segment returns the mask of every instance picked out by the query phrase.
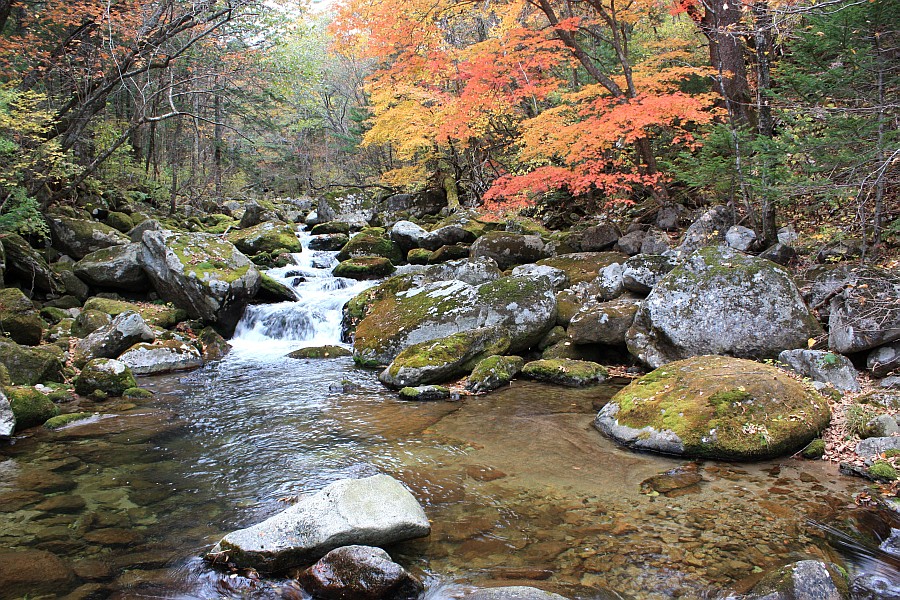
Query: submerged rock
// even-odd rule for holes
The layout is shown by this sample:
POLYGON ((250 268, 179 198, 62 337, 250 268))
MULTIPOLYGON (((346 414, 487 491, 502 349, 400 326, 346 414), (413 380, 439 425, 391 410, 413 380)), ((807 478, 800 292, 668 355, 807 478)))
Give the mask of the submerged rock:
POLYGON ((601 365, 590 361, 563 359, 545 359, 529 362, 524 365, 521 372, 523 376, 539 381, 569 387, 582 387, 602 383, 608 376, 608 370, 601 365))
POLYGON ((327 554, 314 565, 302 573, 299 578, 300 583, 313 597, 328 600, 416 600, 424 589, 422 583, 397 563, 382 549, 369 546, 353 545, 335 549, 327 554))
POLYGON ((633 382, 615 395, 597 415, 594 424, 603 433, 619 443, 632 448, 686 456, 731 460, 754 460, 772 458, 800 450, 829 424, 830 410, 825 399, 776 367, 745 360, 719 356, 701 356, 668 364, 633 382))
POLYGON ((806 347, 808 339, 822 335, 822 329, 805 304, 790 276, 783 268, 771 262, 748 256, 726 247, 707 247, 693 254, 658 282, 642 305, 628 334, 627 344, 630 352, 644 363, 655 368, 672 361, 703 354, 721 354, 744 358, 774 358, 782 350, 806 347))
POLYGON ((336 481, 315 494, 302 499, 292 507, 254 526, 227 534, 210 552, 206 557, 213 562, 227 561, 241 568, 254 568, 262 572, 278 572, 316 560, 335 548, 352 544, 381 545, 427 536, 430 532, 430 524, 422 508, 410 492, 397 481, 385 474, 362 479, 336 481))
POLYGON ((337 358, 348 356, 352 354, 349 350, 341 346, 331 345, 301 348, 297 350, 290 352, 287 356, 294 359, 314 359, 337 358))
POLYGON ((192 345, 176 340, 168 340, 152 344, 140 343, 133 346, 120 355, 118 359, 131 369, 133 375, 147 375, 194 369, 203 365, 203 361, 200 351, 192 345))
POLYGON ((424 385, 426 386, 404 387, 398 391, 401 399, 411 401, 440 401, 453 399, 453 395, 449 389, 443 386, 431 385, 424 385))
POLYGON ((24 596, 28 597, 45 594, 54 595, 75 581, 75 576, 70 567, 57 556, 49 552, 41 550, 10 550, 2 549, 0 553, 0 589, 5 597, 15 598, 24 596))
POLYGON ((847 578, 844 571, 835 564, 812 560, 805 560, 789 564, 765 576, 745 598, 749 600, 844 600, 849 599, 847 578))
POLYGON ((523 358, 516 356, 491 356, 478 363, 474 368, 468 378, 466 386, 468 390, 477 393, 483 393, 495 390, 510 383, 513 378, 520 373, 525 363, 523 358))
POLYGON ((508 586, 506 587, 486 588, 477 590, 464 596, 462 600, 567 600, 564 596, 544 591, 536 588, 524 586, 508 586))

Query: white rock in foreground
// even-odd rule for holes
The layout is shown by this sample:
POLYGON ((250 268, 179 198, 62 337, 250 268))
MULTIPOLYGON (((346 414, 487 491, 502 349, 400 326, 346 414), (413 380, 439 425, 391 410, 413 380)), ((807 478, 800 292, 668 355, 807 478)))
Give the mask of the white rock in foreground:
POLYGON ((229 562, 243 568, 250 567, 262 572, 276 572, 311 563, 338 547, 350 545, 365 545, 378 546, 426 536, 430 534, 430 524, 420 504, 402 484, 387 475, 378 475, 362 479, 338 481, 280 513, 254 526, 229 533, 210 552, 206 557, 213 562, 229 562))

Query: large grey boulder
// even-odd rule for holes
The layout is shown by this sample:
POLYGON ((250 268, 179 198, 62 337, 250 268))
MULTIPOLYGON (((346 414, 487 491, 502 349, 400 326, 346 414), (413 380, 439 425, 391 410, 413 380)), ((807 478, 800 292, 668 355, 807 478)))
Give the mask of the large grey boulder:
POLYGON ((59 291, 60 285, 57 277, 39 253, 22 237, 13 233, 8 233, 0 236, 0 241, 6 256, 5 264, 7 276, 17 279, 25 289, 34 289, 48 293, 55 293, 59 291))
POLYGON ((608 223, 604 223, 589 227, 577 235, 580 250, 586 252, 594 252, 607 250, 613 246, 621 236, 619 229, 614 224, 608 223))
POLYGON ((50 227, 54 247, 75 259, 80 260, 92 252, 113 246, 130 244, 130 239, 119 231, 105 224, 90 220, 72 218, 61 216, 50 216, 47 220, 50 227))
POLYGON ((217 326, 227 335, 231 335, 246 306, 255 295, 261 285, 261 276, 254 264, 231 243, 213 236, 196 233, 175 233, 168 231, 149 231, 144 233, 141 261, 154 287, 160 296, 188 312, 190 317, 202 319, 217 326))
POLYGON ((81 395, 89 395, 99 391, 110 396, 121 396, 127 389, 136 387, 136 382, 130 369, 122 362, 114 359, 102 358, 96 358, 87 363, 74 381, 75 392, 81 395))
POLYGON ((476 590, 463 597, 463 600, 567 600, 564 596, 544 591, 536 588, 524 586, 506 586, 508 587, 485 588, 476 590))
POLYGON ((671 249, 669 236, 665 232, 655 229, 651 229, 645 233, 645 235, 641 242, 640 251, 641 254, 661 254, 671 249))
POLYGON ((155 338, 155 334, 140 315, 133 311, 127 311, 118 315, 108 324, 97 329, 77 343, 74 352, 74 359, 77 364, 82 364, 94 358, 116 358, 127 349, 140 342, 152 342, 155 338))
POLYGON ((169 340, 153 344, 141 343, 134 345, 119 356, 119 360, 128 366, 135 375, 147 375, 194 369, 203 365, 203 361, 200 351, 192 345, 176 340, 169 340))
POLYGON ((803 349, 795 349, 782 351, 778 357, 779 361, 785 364, 798 373, 815 381, 832 385, 837 389, 843 392, 860 392, 860 386, 857 380, 858 373, 849 359, 842 355, 827 351, 803 349))
POLYGON ((475 236, 469 231, 459 225, 451 224, 428 232, 419 239, 420 247, 430 250, 435 251, 443 246, 454 245, 460 243, 468 243, 474 241, 475 236))
POLYGON ((853 578, 850 585, 850 591, 852 600, 900 600, 900 577, 889 578, 886 574, 872 573, 863 573, 853 578))
POLYGON ((115 246, 98 250, 89 254, 74 265, 74 274, 80 279, 91 285, 99 287, 129 291, 145 291, 149 283, 140 260, 141 243, 131 243, 126 245, 115 246))
POLYGON ((397 481, 386 475, 377 475, 368 478, 336 481, 314 495, 302 498, 298 503, 256 525, 227 534, 206 556, 214 562, 225 559, 241 568, 253 568, 263 572, 276 572, 311 563, 338 547, 356 544, 378 546, 426 536, 430 534, 430 524, 422 508, 410 492, 397 481))
POLYGON ((672 361, 703 354, 718 354, 746 358, 775 358, 782 350, 806 347, 808 339, 822 335, 822 329, 805 304, 788 272, 771 262, 748 256, 726 247, 708 247, 694 253, 657 283, 642 305, 627 336, 628 350, 645 364, 655 368, 672 361))
POLYGON ((550 281, 551 285, 555 290, 559 291, 567 287, 569 282, 566 272, 561 269, 546 265, 530 264, 515 266, 510 274, 514 277, 545 277, 550 281))
POLYGON ((472 258, 485 257, 495 259, 500 269, 505 270, 520 264, 534 263, 551 255, 541 237, 536 235, 526 235, 497 231, 486 234, 477 239, 472 246, 471 253, 472 258))
POLYGON ((390 234, 391 240, 398 244, 404 252, 408 252, 410 249, 422 247, 422 239, 428 234, 427 230, 416 224, 406 220, 402 220, 395 223, 391 229, 390 234))
POLYGON ((676 262, 674 258, 658 254, 639 254, 625 261, 622 272, 622 283, 625 289, 631 291, 642 294, 647 294, 664 276, 675 268, 676 262))
POLYGON ((595 282, 599 299, 604 300, 611 300, 617 298, 622 295, 625 291, 623 276, 624 274, 624 265, 619 263, 613 263, 600 270, 595 282))
POLYGON ((40 344, 46 324, 42 319, 31 301, 17 288, 11 287, 0 290, 0 334, 8 337, 17 343, 32 346, 36 346, 40 344))
POLYGON ((0 337, 0 365, 5 367, 11 381, 15 385, 25 385, 32 386, 36 384, 51 381, 63 381, 63 351, 57 347, 52 345, 32 347, 22 346, 4 338, 0 337))
POLYGON ((623 297, 609 302, 597 303, 587 303, 578 311, 569 323, 568 333, 572 342, 578 344, 591 344, 595 343, 611 345, 621 345, 625 343, 627 330, 632 326, 635 316, 639 309, 640 301, 634 298, 627 298, 623 297))
POLYGON ((0 392, 0 439, 11 437, 15 430, 16 424, 16 419, 9 401, 5 394, 1 389, 0 392))
POLYGON ((856 269, 849 274, 842 291, 830 300, 829 331, 829 346, 834 350, 841 353, 850 353, 868 350, 900 339, 900 273, 872 267, 856 269))
POLYGON ((146 219, 132 228, 127 235, 132 242, 140 243, 143 238, 144 231, 161 231, 165 228, 157 221, 152 219, 146 219))
POLYGON ((870 437, 857 443, 855 450, 856 454, 861 457, 866 458, 876 457, 890 450, 900 450, 900 437, 870 437))
POLYGON ((752 229, 738 225, 734 225, 727 230, 725 234, 725 240, 727 245, 739 251, 748 251, 757 240, 757 235, 752 229))
POLYGON ((495 261, 489 258, 481 257, 455 260, 426 267, 420 274, 422 284, 451 280, 457 280, 475 286, 502 278, 502 272, 495 261))
POLYGON ((476 286, 457 280, 444 281, 426 284, 380 298, 369 307, 366 315, 356 328, 353 346, 355 359, 360 363, 373 366, 389 364, 407 347, 469 330, 487 327, 498 327, 509 340, 509 351, 514 353, 528 348, 537 343, 555 324, 557 313, 556 297, 547 278, 505 277, 476 286))
POLYGON ((315 598, 327 600, 416 600, 424 590, 422 583, 399 564, 395 563, 385 551, 379 548, 369 546, 353 545, 335 549, 327 554, 314 565, 299 575, 299 580, 304 589, 315 598))
POLYGON ((835 564, 812 560, 803 560, 782 567, 766 575, 745 598, 750 600, 849 600, 846 572, 835 564))

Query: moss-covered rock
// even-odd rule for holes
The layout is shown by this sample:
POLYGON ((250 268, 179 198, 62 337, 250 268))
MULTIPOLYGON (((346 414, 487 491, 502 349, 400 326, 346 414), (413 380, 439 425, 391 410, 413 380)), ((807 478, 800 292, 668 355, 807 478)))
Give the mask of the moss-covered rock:
POLYGON ((341 346, 331 345, 302 348, 291 352, 287 356, 294 359, 314 359, 337 358, 349 356, 352 354, 351 351, 341 346))
POLYGON ((339 251, 350 241, 350 237, 342 233, 336 233, 332 234, 324 234, 311 237, 308 244, 310 250, 329 251, 339 251))
POLYGON ((414 248, 409 250, 407 257, 407 263, 415 265, 422 265, 429 264, 429 259, 432 253, 430 250, 423 248, 414 248))
POLYGON ((550 252, 540 237, 536 235, 525 235, 498 231, 494 231, 484 235, 476 240, 471 249, 471 257, 486 257, 494 259, 500 268, 505 270, 520 264, 533 263, 550 256, 550 252))
POLYGON ((93 286, 105 289, 131 291, 145 291, 149 283, 140 261, 140 254, 141 244, 137 243, 128 244, 101 249, 90 253, 74 265, 74 274, 81 280, 93 286))
POLYGON ((137 387, 134 376, 126 364, 118 360, 102 358, 98 358, 90 361, 86 364, 74 382, 76 393, 86 396, 91 395, 98 389, 109 396, 121 396, 127 389, 137 387))
POLYGON ((227 238, 242 252, 249 255, 264 253, 270 253, 277 250, 291 252, 301 252, 302 248, 293 226, 280 222, 265 222, 250 228, 232 232, 227 238))
POLYGON ((122 395, 124 398, 133 399, 148 399, 153 397, 153 393, 149 390, 144 388, 138 387, 134 387, 124 390, 122 395))
POLYGON ((820 438, 816 438, 809 443, 802 451, 801 453, 804 458, 811 459, 820 459, 824 455, 826 448, 825 441, 820 438))
POLYGON ((504 353, 510 345, 510 340, 500 328, 488 327, 463 331, 449 336, 412 345, 402 351, 379 376, 380 381, 389 387, 396 389, 404 387, 443 382, 470 371, 483 358, 490 355, 504 353))
POLYGON ((602 432, 622 444, 634 448, 688 456, 730 460, 750 460, 771 458, 795 452, 807 444, 828 425, 831 416, 828 404, 822 396, 774 366, 722 356, 700 356, 668 364, 633 382, 613 397, 597 416, 595 426, 602 432))
POLYGON ((35 289, 47 293, 58 293, 60 289, 60 283, 56 274, 52 271, 43 257, 22 237, 13 233, 0 234, 0 242, 5 253, 5 263, 6 271, 4 275, 4 281, 17 280, 26 289, 35 289))
POLYGON ((804 599, 845 600, 850 598, 848 577, 846 572, 837 565, 814 560, 804 560, 780 567, 766 574, 747 596, 747 600, 799 600, 804 599))
POLYGON ((570 285, 592 281, 596 279, 600 270, 611 264, 624 262, 628 257, 618 252, 579 252, 577 253, 564 254, 536 261, 538 265, 549 266, 563 270, 566 274, 570 285))
POLYGON ((231 351, 231 347, 225 339, 211 327, 206 327, 200 331, 198 338, 202 346, 202 353, 205 361, 219 360, 225 356, 231 351))
POLYGON ((52 345, 46 345, 38 347, 28 347, 19 345, 11 341, 0 339, 0 364, 4 365, 8 373, 11 383, 18 385, 30 385, 50 381, 62 381, 63 375, 62 350, 52 345))
POLYGON ((115 229, 123 233, 128 233, 133 228, 135 224, 131 216, 125 213, 112 211, 108 214, 105 220, 106 224, 115 229))
POLYGON ((86 337, 101 327, 108 325, 112 319, 111 315, 103 310, 93 309, 88 308, 82 311, 75 319, 71 331, 72 335, 76 337, 82 338, 86 337))
POLYGON ((0 335, 5 335, 17 343, 32 346, 40 345, 45 324, 32 302, 17 288, 0 289, 0 335))
POLYGON ((529 348, 538 342, 556 322, 556 300, 547 278, 505 277, 476 286, 456 280, 429 283, 394 294, 382 297, 370 307, 366 316, 357 327, 354 342, 354 357, 363 364, 389 364, 405 348, 414 344, 439 339, 464 331, 486 327, 499 327, 510 340, 510 350, 515 353, 529 348))
POLYGON ((726 247, 706 247, 694 253, 657 283, 642 305, 627 335, 628 350, 641 361, 654 368, 672 361, 703 354, 719 354, 748 358, 775 358, 781 350, 806 347, 808 339, 822 335, 822 328, 806 306, 789 273, 774 263, 746 255, 726 247))
POLYGON ((401 399, 409 401, 439 401, 451 399, 452 395, 451 391, 446 387, 435 385, 427 385, 425 386, 414 386, 404 387, 399 390, 399 395, 401 399))
POLYGON ((456 260, 469 257, 470 251, 470 246, 465 244, 456 244, 452 245, 443 245, 429 255, 427 262, 430 264, 437 264, 453 260, 456 260))
POLYGON ((372 307, 379 301, 410 289, 416 285, 416 278, 411 275, 401 275, 390 278, 374 287, 366 289, 347 302, 342 309, 342 341, 349 343, 357 326, 367 315, 372 307))
POLYGON ((165 231, 146 231, 143 236, 142 263, 154 287, 161 297, 186 310, 191 318, 201 319, 216 326, 228 335, 232 333, 246 306, 255 295, 261 282, 260 273, 248 258, 229 242, 204 234, 177 234, 165 231))
POLYGON ((335 221, 331 221, 318 224, 313 227, 310 233, 314 236, 318 235, 339 234, 349 236, 350 230, 350 224, 345 222, 335 221))
POLYGON ((76 422, 86 420, 94 417, 94 413, 84 412, 77 412, 58 415, 50 418, 45 421, 43 425, 45 429, 55 430, 76 422))
POLYGON ((50 226, 54 247, 78 261, 92 252, 112 246, 130 244, 130 239, 119 231, 105 224, 85 219, 77 219, 60 216, 52 216, 47 219, 50 226))
POLYGON ((134 375, 148 375, 195 369, 203 365, 203 361, 200 351, 192 345, 178 340, 165 340, 152 343, 138 343, 131 347, 117 358, 128 367, 134 375))
POLYGON ((387 238, 384 229, 378 228, 366 228, 350 239, 337 255, 337 260, 344 261, 353 258, 378 256, 388 259, 391 263, 399 264, 403 261, 404 257, 399 245, 387 238))
POLYGON ((261 284, 256 296, 257 301, 274 303, 281 302, 291 302, 297 300, 297 296, 291 288, 262 272, 261 277, 261 284))
POLYGON ((32 387, 8 387, 5 391, 16 420, 16 431, 41 425, 47 420, 59 414, 59 409, 46 395, 32 387))
POLYGON ((898 472, 889 461, 879 460, 881 461, 875 461, 868 469, 868 474, 874 479, 879 481, 892 482, 898 479, 898 472))
POLYGON ((170 304, 148 303, 136 303, 99 297, 92 297, 84 303, 83 312, 92 311, 99 311, 114 317, 128 311, 137 312, 149 325, 169 329, 181 322, 187 320, 189 316, 186 310, 174 307, 170 304))
POLYGON ((582 387, 602 383, 608 376, 608 370, 601 365, 593 362, 568 359, 542 359, 524 364, 521 372, 523 376, 543 382, 570 387, 582 387))
POLYGON ((62 309, 54 307, 43 307, 40 311, 40 315, 48 324, 54 325, 65 319, 69 318, 70 316, 68 312, 62 309))
POLYGON ((334 268, 332 273, 335 277, 339 277, 359 280, 378 279, 392 274, 396 269, 389 259, 381 256, 359 256, 361 257, 351 258, 344 260, 334 268))
POLYGON ((508 384, 514 377, 520 373, 525 363, 523 358, 516 356, 504 356, 496 355, 485 358, 476 365, 467 379, 466 388, 470 391, 476 393, 485 393, 499 388, 508 384))

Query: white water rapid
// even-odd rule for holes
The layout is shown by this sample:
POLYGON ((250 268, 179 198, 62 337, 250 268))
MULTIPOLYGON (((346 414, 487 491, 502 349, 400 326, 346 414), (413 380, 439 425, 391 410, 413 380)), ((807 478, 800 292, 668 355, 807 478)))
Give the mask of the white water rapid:
POLYGON ((299 299, 294 302, 248 306, 230 342, 236 353, 256 357, 281 356, 297 348, 326 345, 340 345, 342 307, 347 301, 377 282, 373 281, 357 281, 350 279, 333 277, 331 271, 338 263, 336 256, 337 252, 310 250, 309 243, 312 236, 304 230, 297 234, 304 251, 292 255, 298 264, 269 270, 267 274, 293 290, 299 299))

